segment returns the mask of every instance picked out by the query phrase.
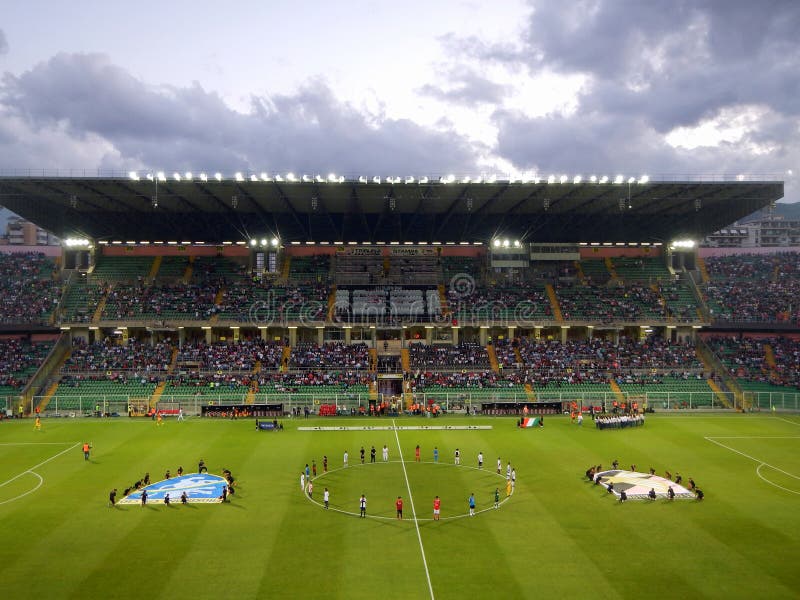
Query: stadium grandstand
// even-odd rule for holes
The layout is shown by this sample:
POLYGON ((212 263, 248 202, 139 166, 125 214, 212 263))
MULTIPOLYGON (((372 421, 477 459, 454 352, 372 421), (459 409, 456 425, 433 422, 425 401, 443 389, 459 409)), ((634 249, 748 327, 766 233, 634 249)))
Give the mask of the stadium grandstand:
POLYGON ((651 409, 701 409, 800 408, 800 306, 800 252, 790 248, 748 254, 742 249, 696 247, 694 241, 782 198, 784 185, 778 181, 651 181, 643 179, 573 179, 363 178, 238 175, 234 177, 130 173, 129 177, 0 177, 2 204, 64 240, 62 247, 0 247, 0 402, 8 414, 147 414, 158 408, 199 414, 208 406, 268 405, 283 413, 326 408, 326 414, 395 411, 561 412, 575 407, 634 406, 651 409))

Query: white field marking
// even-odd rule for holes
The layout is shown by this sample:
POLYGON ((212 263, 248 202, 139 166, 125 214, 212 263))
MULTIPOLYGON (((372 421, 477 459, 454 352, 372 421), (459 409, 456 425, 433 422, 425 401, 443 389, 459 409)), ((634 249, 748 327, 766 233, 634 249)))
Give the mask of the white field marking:
POLYGON ((800 422, 793 421, 789 419, 784 418, 775 416, 774 418, 794 425, 796 426, 800 426, 800 422))
POLYGON ((775 483, 765 477, 761 473, 761 468, 764 466, 770 466, 763 463, 757 467, 756 472, 759 477, 764 481, 778 488, 791 493, 798 495, 800 495, 800 491, 792 490, 775 483))
MULTIPOLYGON (((409 500, 411 507, 416 531, 426 575, 431 600, 435 599, 427 562, 417 518, 411 489, 402 453, 402 449, 397 431, 397 428, 394 431, 402 468, 404 475, 409 495, 409 500)), ((391 424, 395 426, 394 419, 391 424)))
MULTIPOLYGON (((366 467, 370 465, 397 463, 402 461, 391 460, 386 462, 382 461, 374 463, 356 464, 351 467, 338 467, 319 474, 313 481, 315 481, 331 473, 342 470, 358 467, 366 467)), ((484 473, 489 471, 466 465, 455 465, 450 463, 427 461, 420 461, 420 464, 433 464, 445 467, 456 467, 462 469, 470 469, 484 473)), ((329 502, 329 511, 351 516, 360 516, 360 514, 331 506, 329 502)), ((444 521, 461 519, 469 517, 469 513, 465 513, 444 517, 440 517, 439 521, 444 521)), ((324 509, 324 503, 314 498, 309 497, 306 491, 302 491, 302 493, 308 501, 324 509)), ((366 518, 395 521, 397 517, 389 517, 368 514, 366 518)), ((515 488, 512 488, 511 494, 500 500, 500 507, 506 502, 515 494, 515 488)), ((476 510, 476 515, 494 510, 492 502, 492 508, 487 508, 476 510)), ((416 517, 416 521, 421 522, 434 521, 433 518, 416 517)), ((505 482, 505 476, 493 473, 505 482)))
POLYGON ((800 480, 800 476, 795 475, 747 454, 721 443, 710 437, 705 437, 705 439, 720 446, 760 464, 758 465, 756 471, 758 476, 764 481, 774 486, 786 491, 797 494, 800 494, 800 492, 794 491, 783 487, 770 481, 761 475, 760 471, 761 467, 766 466, 783 474, 794 479, 800 480))
POLYGON ((6 504, 14 501, 24 497, 38 490, 43 484, 43 479, 40 475, 30 470, 25 473, 30 473, 39 479, 38 484, 33 488, 13 498, 8 499, 4 501, 0 501, 0 505, 6 504))
POLYGON ((710 440, 713 439, 800 439, 800 436, 709 436, 706 438, 710 440))
POLYGON ((0 483, 0 487, 3 487, 19 478, 29 472, 31 472, 41 466, 55 459, 77 447, 81 444, 78 442, 72 446, 26 470, 13 477, 2 483, 0 483))
POLYGON ((73 443, 71 442, 0 442, 1 447, 2 446, 30 445, 65 445, 73 443))

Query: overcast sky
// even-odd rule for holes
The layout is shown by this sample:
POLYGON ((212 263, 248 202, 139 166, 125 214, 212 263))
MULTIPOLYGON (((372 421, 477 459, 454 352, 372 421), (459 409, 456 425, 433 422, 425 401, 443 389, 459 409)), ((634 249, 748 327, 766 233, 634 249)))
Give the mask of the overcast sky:
POLYGON ((529 0, 282 1, 58 2, 0 0, 0 170, 21 169, 201 170, 392 175, 507 173, 513 171, 588 175, 755 176, 786 179, 786 201, 800 201, 800 0, 529 0))

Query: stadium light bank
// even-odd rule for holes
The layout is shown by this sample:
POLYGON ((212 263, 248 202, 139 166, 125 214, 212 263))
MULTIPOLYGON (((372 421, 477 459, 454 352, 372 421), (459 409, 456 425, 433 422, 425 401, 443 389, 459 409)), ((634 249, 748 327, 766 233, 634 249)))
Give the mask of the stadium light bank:
MULTIPOLYGON (((575 185, 584 184, 597 184, 604 185, 611 183, 618 185, 626 183, 643 185, 651 182, 648 175, 641 175, 639 178, 617 174, 613 180, 607 175, 599 176, 595 175, 585 178, 580 173, 571 177, 565 174, 558 176, 551 174, 545 178, 534 172, 513 172, 504 178, 494 174, 489 175, 483 174, 476 176, 466 175, 459 177, 449 173, 433 180, 444 185, 459 183, 463 185, 491 185, 501 183, 526 185, 532 183, 536 185, 543 183, 550 185, 571 183, 575 185)), ((299 177, 292 172, 282 175, 278 173, 271 175, 266 172, 253 172, 246 175, 244 171, 238 171, 226 178, 221 172, 215 172, 212 177, 218 182, 229 180, 241 183, 249 182, 254 183, 298 183, 341 184, 348 181, 344 176, 330 173, 325 176, 321 174, 312 175, 303 174, 299 177)), ((351 181, 364 185, 388 183, 390 185, 428 185, 432 180, 427 176, 369 176, 361 175, 351 181)), ((209 182, 209 175, 202 171, 196 176, 190 170, 182 174, 176 171, 171 175, 174 182, 192 182, 198 180, 204 183, 209 182)), ((144 177, 148 181, 168 182, 164 171, 146 173, 144 177)), ((129 171, 128 176, 131 181, 138 182, 142 179, 137 171, 129 171)), ((744 176, 738 176, 738 180, 743 180, 744 176)))

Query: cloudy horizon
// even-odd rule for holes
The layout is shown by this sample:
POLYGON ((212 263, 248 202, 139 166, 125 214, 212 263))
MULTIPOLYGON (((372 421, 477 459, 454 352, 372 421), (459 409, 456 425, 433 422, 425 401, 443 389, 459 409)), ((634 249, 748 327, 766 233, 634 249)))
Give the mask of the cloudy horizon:
POLYGON ((343 7, 317 1, 302 4, 242 2, 232 10, 210 2, 138 3, 134 9, 95 2, 72 6, 15 5, 0 23, 0 172, 14 169, 157 170, 339 173, 372 175, 459 174, 529 172, 577 175, 686 176, 783 178, 788 202, 800 200, 797 177, 800 154, 800 4, 791 1, 585 0, 569 3, 553 0, 512 1, 499 6, 467 1, 387 3, 356 0, 343 7))

